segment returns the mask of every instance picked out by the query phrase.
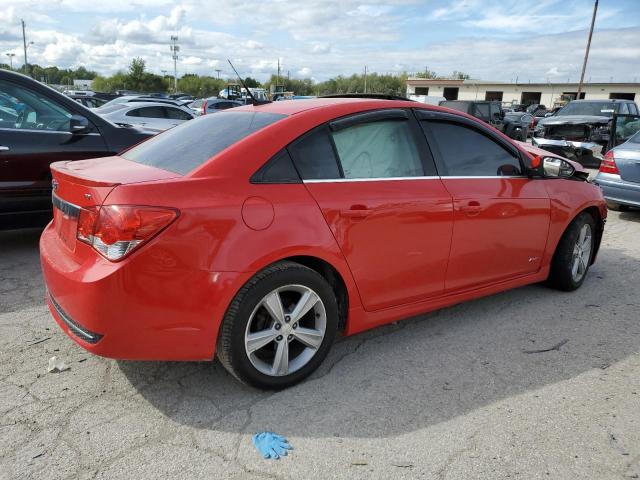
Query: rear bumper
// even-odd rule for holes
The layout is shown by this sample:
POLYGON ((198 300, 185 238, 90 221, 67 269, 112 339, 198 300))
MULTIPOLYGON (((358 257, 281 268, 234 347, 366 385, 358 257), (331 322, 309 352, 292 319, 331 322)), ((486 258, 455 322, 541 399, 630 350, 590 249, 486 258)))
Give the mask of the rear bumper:
POLYGON ((215 346, 218 329, 227 307, 236 290, 237 282, 244 281, 241 274, 230 272, 212 272, 177 268, 154 248, 153 242, 121 262, 110 262, 96 254, 87 256, 78 264, 58 238, 51 223, 42 234, 40 242, 41 263, 47 291, 47 302, 52 315, 60 327, 78 344, 89 352, 109 358, 147 360, 211 360, 215 353, 215 346))
POLYGON ((617 204, 640 207, 640 184, 625 181, 618 175, 602 173, 598 173, 594 180, 594 184, 598 185, 602 190, 606 200, 617 204))

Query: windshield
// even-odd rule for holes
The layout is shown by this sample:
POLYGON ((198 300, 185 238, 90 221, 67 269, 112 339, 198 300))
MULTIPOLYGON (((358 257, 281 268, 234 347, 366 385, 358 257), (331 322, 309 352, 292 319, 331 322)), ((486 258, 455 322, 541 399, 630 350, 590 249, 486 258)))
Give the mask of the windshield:
POLYGON ((602 116, 612 117, 613 113, 618 111, 620 103, 606 102, 571 102, 557 112, 556 116, 573 115, 602 116))
POLYGON ((206 115, 194 120, 181 124, 154 137, 125 152, 121 157, 135 162, 163 169, 184 175, 202 164, 223 150, 251 134, 286 117, 286 115, 270 113, 246 111, 240 112, 223 111, 214 115, 206 115))

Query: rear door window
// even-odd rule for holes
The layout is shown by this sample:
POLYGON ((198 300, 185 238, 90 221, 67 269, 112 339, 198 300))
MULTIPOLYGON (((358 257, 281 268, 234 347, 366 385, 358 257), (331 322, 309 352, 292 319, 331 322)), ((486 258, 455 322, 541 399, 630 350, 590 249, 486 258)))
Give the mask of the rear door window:
POLYGON ((423 176, 424 172, 419 152, 411 133, 409 120, 392 120, 359 124, 332 133, 339 159, 346 179, 385 178, 423 176))
POLYGON ((180 125, 155 136, 125 152, 122 157, 129 160, 163 169, 184 175, 203 164, 210 158, 246 137, 286 117, 286 115, 262 112, 240 111, 228 111, 213 115, 206 115, 180 125))

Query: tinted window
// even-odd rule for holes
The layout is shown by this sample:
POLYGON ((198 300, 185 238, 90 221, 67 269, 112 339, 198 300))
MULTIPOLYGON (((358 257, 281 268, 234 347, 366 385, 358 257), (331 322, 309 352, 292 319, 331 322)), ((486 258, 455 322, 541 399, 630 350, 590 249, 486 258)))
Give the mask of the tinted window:
POLYGON ((618 113, 623 114, 627 114, 631 113, 628 108, 628 104, 624 103, 623 102, 620 106, 619 111, 618 113))
POLYGON ((64 107, 58 104, 41 94, 10 82, 0 81, 0 91, 3 95, 4 102, 0 117, 0 128, 22 129, 55 131, 69 131, 71 112, 64 107))
POLYGON ((300 183, 301 180, 294 166, 291 157, 285 148, 279 152, 252 176, 251 183, 274 183, 278 184, 287 183, 300 183))
POLYGON ((186 174, 226 148, 255 132, 282 119, 285 115, 269 113, 245 111, 245 112, 231 111, 213 115, 203 116, 195 120, 187 122, 157 135, 126 152, 122 156, 129 160, 182 174, 186 174))
POLYGON ((444 170, 441 174, 447 176, 506 176, 521 175, 521 168, 518 158, 492 139, 476 130, 460 124, 436 121, 426 122, 431 133, 442 164, 440 168, 444 170))
POLYGON ((475 116, 478 116, 477 117, 488 121, 490 117, 490 108, 489 104, 477 104, 475 105, 476 111, 475 116))
POLYGON ((128 112, 126 116, 133 116, 149 118, 165 118, 164 107, 154 106, 152 107, 145 107, 135 110, 128 112), (134 115, 133 112, 137 112, 134 115))
POLYGON ((391 121, 380 121, 356 125, 333 133, 333 138, 344 174, 344 178, 350 179, 359 178, 383 178, 420 176, 424 174, 418 149, 412 137, 409 121, 393 120, 391 121))
POLYGON ((193 117, 191 115, 177 108, 166 107, 165 109, 166 113, 166 118, 170 119, 181 120, 189 120, 193 117))
POLYGON ((312 131, 290 145, 289 150, 296 167, 302 178, 306 180, 313 179, 333 179, 340 178, 341 176, 327 127, 322 127, 312 131))

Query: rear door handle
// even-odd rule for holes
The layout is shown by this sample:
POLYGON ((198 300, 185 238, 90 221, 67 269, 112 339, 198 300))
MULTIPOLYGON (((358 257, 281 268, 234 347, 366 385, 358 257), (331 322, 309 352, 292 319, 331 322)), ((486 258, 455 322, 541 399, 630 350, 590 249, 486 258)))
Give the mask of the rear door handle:
POLYGON ((364 218, 370 215, 374 210, 366 209, 353 208, 346 210, 340 210, 340 216, 344 218, 353 218, 351 219, 360 218, 364 218))
POLYGON ((467 215, 471 216, 479 214, 482 208, 479 202, 477 201, 470 201, 465 205, 460 206, 460 210, 467 214, 467 215))

